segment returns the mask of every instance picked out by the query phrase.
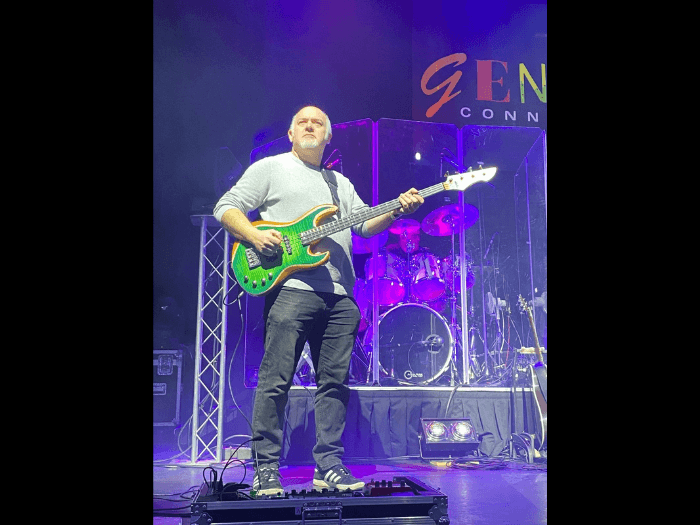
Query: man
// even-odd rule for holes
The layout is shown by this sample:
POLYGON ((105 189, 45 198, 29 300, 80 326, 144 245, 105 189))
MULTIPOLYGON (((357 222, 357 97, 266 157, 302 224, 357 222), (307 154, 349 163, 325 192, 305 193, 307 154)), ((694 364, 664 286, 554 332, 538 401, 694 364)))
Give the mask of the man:
POLYGON ((400 257, 404 257, 408 254, 415 253, 422 250, 420 244, 421 232, 420 223, 411 219, 399 221, 395 224, 396 230, 396 234, 398 242, 391 243, 386 246, 387 250, 400 257))
MULTIPOLYGON (((283 432, 284 413, 297 362, 308 339, 315 372, 317 388, 314 404, 316 430, 314 486, 355 490, 364 486, 342 463, 343 448, 341 437, 344 429, 349 393, 347 382, 351 355, 360 319, 360 312, 352 297, 355 278, 352 262, 352 242, 349 228, 321 240, 316 246, 316 251, 330 251, 329 262, 315 268, 294 273, 265 297, 265 352, 259 369, 252 421, 256 467, 252 488, 260 494, 282 493, 278 470, 283 432)), ((257 230, 247 218, 246 213, 257 208, 262 220, 287 223, 296 219, 317 205, 335 203, 342 217, 356 213, 367 206, 357 194, 351 182, 340 173, 321 168, 322 155, 332 136, 330 120, 318 107, 308 106, 300 110, 293 118, 288 134, 292 147, 291 152, 262 159, 249 167, 235 186, 221 197, 214 210, 214 215, 235 238, 249 242, 264 255, 274 255, 282 240, 281 234, 275 229, 257 230)), ((400 208, 352 227, 356 234, 367 238, 383 231, 400 215, 414 212, 424 201, 413 187, 399 196, 400 208)))

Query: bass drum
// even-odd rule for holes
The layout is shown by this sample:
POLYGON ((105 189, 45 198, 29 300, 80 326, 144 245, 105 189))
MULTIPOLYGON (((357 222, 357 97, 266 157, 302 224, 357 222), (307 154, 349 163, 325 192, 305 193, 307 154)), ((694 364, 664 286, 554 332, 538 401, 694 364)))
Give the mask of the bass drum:
MULTIPOLYGON (((454 342, 447 323, 444 318, 428 306, 420 304, 402 304, 391 309, 379 318, 379 359, 381 375, 394 379, 401 385, 427 385, 438 379, 449 368, 454 342)), ((370 325, 365 333, 364 344, 365 349, 371 348, 374 328, 370 325)))

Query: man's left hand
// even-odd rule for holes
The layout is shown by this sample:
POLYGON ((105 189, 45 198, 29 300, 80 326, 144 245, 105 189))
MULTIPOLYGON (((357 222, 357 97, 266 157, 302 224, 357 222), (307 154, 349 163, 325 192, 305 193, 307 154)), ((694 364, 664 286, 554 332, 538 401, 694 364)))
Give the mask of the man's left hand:
POLYGON ((404 193, 400 194, 398 198, 401 204, 401 208, 397 211, 402 214, 409 214, 415 212, 420 206, 424 201, 424 199, 415 188, 411 188, 411 189, 404 193))

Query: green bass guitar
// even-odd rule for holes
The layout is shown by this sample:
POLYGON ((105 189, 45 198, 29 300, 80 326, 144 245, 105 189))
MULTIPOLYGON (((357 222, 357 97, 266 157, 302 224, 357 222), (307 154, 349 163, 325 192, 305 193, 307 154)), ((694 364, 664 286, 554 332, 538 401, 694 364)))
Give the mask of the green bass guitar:
MULTIPOLYGON (((232 246, 231 267, 242 290, 253 296, 265 295, 271 291, 285 279, 296 272, 311 269, 325 263, 331 255, 328 251, 314 252, 313 247, 322 238, 396 209, 401 206, 398 198, 391 201, 367 209, 339 220, 322 224, 323 221, 333 215, 337 210, 336 206, 328 204, 316 206, 294 221, 282 223, 268 221, 258 221, 251 223, 258 229, 276 229, 281 235, 283 240, 275 255, 266 256, 256 250, 250 243, 243 241, 236 241, 232 246)), ((447 176, 446 180, 418 192, 424 198, 448 190, 463 190, 478 182, 487 182, 495 176, 497 168, 491 167, 447 176)))

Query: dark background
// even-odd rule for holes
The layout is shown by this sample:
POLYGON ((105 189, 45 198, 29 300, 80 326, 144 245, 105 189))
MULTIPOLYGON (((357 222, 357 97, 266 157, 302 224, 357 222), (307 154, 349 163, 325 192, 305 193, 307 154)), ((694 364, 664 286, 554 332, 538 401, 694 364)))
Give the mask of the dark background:
MULTIPOLYGON (((509 87, 513 101, 519 103, 518 62, 526 62, 535 81, 539 83, 539 62, 546 63, 546 3, 500 2, 402 1, 350 0, 339 2, 273 0, 265 1, 153 1, 153 280, 154 326, 170 326, 170 335, 180 344, 195 344, 199 231, 190 221, 191 214, 211 213, 212 206, 227 187, 227 177, 249 166, 251 150, 284 135, 296 110, 310 103, 324 109, 334 124, 369 118, 376 121, 381 118, 418 120, 428 103, 420 88, 420 77, 430 62, 460 51, 469 55, 463 68, 462 95, 446 104, 433 120, 463 125, 472 124, 502 125, 503 104, 474 101, 475 58, 508 61, 508 73, 503 87, 493 83, 494 99, 501 98, 509 87), (476 115, 481 107, 492 107, 497 116, 491 121, 459 117, 459 107, 469 105, 476 115)), ((536 126, 546 129, 546 104, 535 106, 543 114, 536 126)), ((527 85, 528 104, 537 97, 527 85)), ((504 74, 494 67, 495 80, 504 74)), ((535 125, 522 121, 508 125, 535 125)))

